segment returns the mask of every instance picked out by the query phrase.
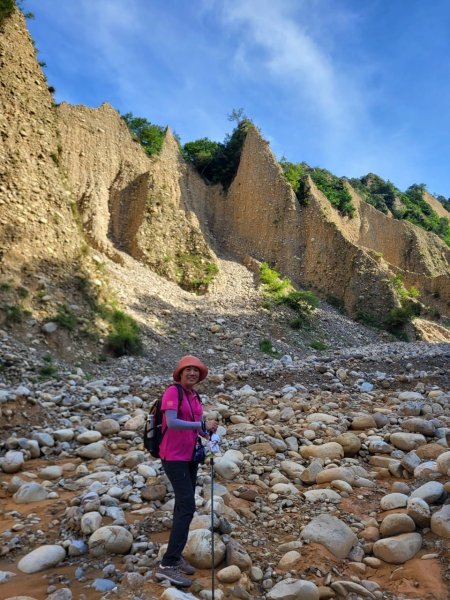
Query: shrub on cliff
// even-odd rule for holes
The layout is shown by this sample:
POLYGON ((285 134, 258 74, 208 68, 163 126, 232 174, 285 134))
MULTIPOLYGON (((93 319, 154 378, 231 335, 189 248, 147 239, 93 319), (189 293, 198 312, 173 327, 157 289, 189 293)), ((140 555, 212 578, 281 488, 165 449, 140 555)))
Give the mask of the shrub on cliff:
POLYGON ((4 20, 15 10, 16 6, 15 0, 0 0, 0 26, 4 20))
POLYGON ((450 246, 450 222, 448 218, 439 216, 425 200, 424 195, 427 187, 423 184, 412 184, 405 192, 401 192, 389 181, 385 181, 377 175, 371 173, 361 178, 353 178, 348 181, 355 188, 365 201, 384 213, 391 213, 397 220, 406 220, 426 230, 434 233, 443 239, 448 246, 450 246))
POLYGON ((282 277, 265 262, 260 265, 260 280, 263 285, 263 289, 266 300, 268 304, 284 304, 296 312, 296 319, 291 322, 292 327, 298 329, 304 324, 312 313, 317 309, 318 303, 318 299, 313 292, 300 290, 295 289, 290 279, 285 277, 282 277))
POLYGON ((129 112, 121 116, 127 125, 134 139, 140 143, 147 154, 151 156, 158 154, 161 150, 165 135, 167 129, 158 125, 150 123, 147 119, 140 117, 134 117, 132 113, 129 112))
POLYGON ((342 215, 352 217, 354 216, 355 210, 350 193, 346 187, 343 179, 336 176, 324 169, 318 168, 311 168, 305 163, 296 163, 288 162, 283 157, 280 161, 280 165, 283 170, 284 175, 291 185, 300 203, 307 203, 304 184, 308 175, 311 177, 317 187, 326 197, 329 201, 342 215))
POLYGON ((206 181, 213 184, 220 183, 226 191, 231 184, 236 174, 239 165, 241 152, 245 138, 249 129, 253 124, 250 120, 244 119, 238 123, 232 134, 226 136, 223 143, 215 142, 207 138, 202 138, 195 141, 186 143, 181 150, 186 161, 192 164, 206 181))

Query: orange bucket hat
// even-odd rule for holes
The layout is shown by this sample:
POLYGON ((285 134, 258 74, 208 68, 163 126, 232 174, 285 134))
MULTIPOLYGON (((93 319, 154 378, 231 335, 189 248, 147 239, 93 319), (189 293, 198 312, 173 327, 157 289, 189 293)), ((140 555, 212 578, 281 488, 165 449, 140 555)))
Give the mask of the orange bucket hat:
POLYGON ((173 373, 173 377, 174 381, 179 382, 181 373, 184 368, 191 366, 198 368, 200 372, 200 376, 199 381, 203 381, 207 377, 208 373, 208 367, 201 361, 197 357, 190 355, 186 355, 181 358, 177 364, 173 373))

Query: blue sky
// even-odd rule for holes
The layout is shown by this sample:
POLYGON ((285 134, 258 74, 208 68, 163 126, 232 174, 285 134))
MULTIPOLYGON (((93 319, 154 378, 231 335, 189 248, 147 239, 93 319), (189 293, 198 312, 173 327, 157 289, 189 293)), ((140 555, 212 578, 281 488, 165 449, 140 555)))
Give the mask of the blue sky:
POLYGON ((221 142, 234 125, 226 118, 234 108, 243 108, 247 116, 258 126, 277 157, 323 167, 340 176, 357 177, 373 171, 403 190, 413 183, 426 183, 430 192, 450 197, 450 2, 444 0, 24 0, 24 10, 34 12, 36 19, 27 21, 49 80, 56 89, 56 100, 96 107, 107 101, 123 113, 130 112, 161 125, 168 125, 186 142, 206 136, 221 142))

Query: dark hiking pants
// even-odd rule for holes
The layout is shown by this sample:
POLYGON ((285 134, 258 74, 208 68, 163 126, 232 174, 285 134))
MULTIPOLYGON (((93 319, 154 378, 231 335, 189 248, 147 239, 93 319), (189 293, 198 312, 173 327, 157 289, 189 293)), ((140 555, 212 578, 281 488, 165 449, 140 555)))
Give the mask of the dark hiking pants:
POLYGON ((180 559, 188 538, 189 528, 191 522, 195 511, 195 490, 197 475, 198 463, 194 462, 176 461, 162 461, 163 468, 173 488, 175 496, 175 502, 173 514, 173 522, 171 530, 167 549, 160 563, 164 566, 173 566, 177 564, 180 559))

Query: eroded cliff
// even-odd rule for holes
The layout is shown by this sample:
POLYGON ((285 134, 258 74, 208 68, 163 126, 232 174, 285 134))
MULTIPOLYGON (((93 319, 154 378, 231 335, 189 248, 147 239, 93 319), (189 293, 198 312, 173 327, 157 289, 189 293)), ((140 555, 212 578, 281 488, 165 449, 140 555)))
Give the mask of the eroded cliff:
MULTIPOLYGON (((116 260, 121 260, 121 253, 125 252, 166 277, 181 284, 185 288, 200 291, 207 283, 208 275, 214 273, 214 254, 205 240, 198 218, 190 206, 186 175, 187 166, 181 157, 177 141, 168 129, 159 157, 149 157, 132 137, 124 121, 112 107, 106 104, 97 109, 63 104, 58 108, 62 143, 62 160, 72 187, 75 191, 84 228, 92 245, 116 260)), ((199 187, 206 187, 200 180, 199 187)))
POLYGON ((1 218, 0 223, 0 244, 1 260, 0 267, 4 273, 12 273, 25 267, 39 269, 41 263, 51 266, 65 265, 76 258, 82 239, 71 210, 71 193, 61 169, 62 144, 58 129, 58 121, 47 82, 37 62, 34 47, 25 25, 22 13, 17 10, 3 22, 0 38, 0 138, 1 142, 0 191, 1 218))
POLYGON ((308 184, 309 192, 306 204, 300 205, 267 144, 256 129, 251 128, 245 141, 237 174, 226 196, 212 189, 208 215, 215 237, 226 248, 244 260, 246 256, 268 261, 298 284, 317 289, 325 295, 341 302, 352 315, 368 312, 381 318, 385 317, 389 310, 399 303, 389 279, 400 272, 406 284, 417 286, 430 304, 438 305, 441 311, 448 312, 449 294, 449 250, 438 237, 409 223, 392 219, 361 200, 355 191, 351 190, 356 212, 353 218, 343 217, 331 205, 309 178, 308 184))

